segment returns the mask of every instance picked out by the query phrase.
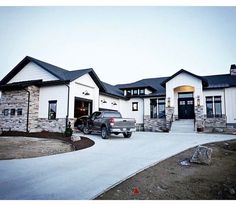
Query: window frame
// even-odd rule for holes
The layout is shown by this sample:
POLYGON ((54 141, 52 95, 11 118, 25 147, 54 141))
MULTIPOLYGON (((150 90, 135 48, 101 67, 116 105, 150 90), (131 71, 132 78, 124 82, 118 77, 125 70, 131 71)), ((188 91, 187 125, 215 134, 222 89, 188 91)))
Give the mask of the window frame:
POLYGON ((131 96, 132 92, 131 93, 131 89, 127 89, 126 92, 126 96, 131 96))
POLYGON ((133 89, 133 95, 138 95, 138 89, 133 89), (136 92, 136 93, 135 94, 135 92, 136 92))
POLYGON ((213 105, 214 107, 213 103, 214 105, 213 96, 206 96, 206 100, 205 98, 206 102, 206 113, 207 118, 213 118, 214 116, 214 109, 213 105), (208 105, 207 107, 208 104, 211 104, 212 109, 211 107, 212 113, 210 116, 208 113, 208 105), (207 99, 211 99, 212 100, 207 100, 207 99))
POLYGON ((215 117, 217 118, 221 118, 222 116, 222 97, 220 96, 214 96, 214 107, 215 117), (216 114, 217 105, 216 107, 217 102, 218 103, 220 103, 220 114, 216 114), (220 100, 216 100, 216 98, 220 98, 220 100))
POLYGON ((138 102, 132 102, 132 111, 138 111, 138 102), (136 104, 136 109, 135 107, 136 104))
POLYGON ((11 109, 10 110, 10 116, 15 116, 16 112, 16 110, 17 109, 13 108, 11 109), (14 113, 14 114, 13 115, 13 113, 14 113))
POLYGON ((165 116, 165 98, 159 98, 157 103, 158 111, 158 118, 164 118, 165 116), (161 114, 160 110, 160 106, 163 106, 164 104, 164 113, 163 111, 164 115, 162 114, 161 114))
POLYGON ((157 98, 153 99, 150 99, 150 119, 157 119, 158 111, 158 105, 157 98), (154 103, 151 102, 156 102, 154 103))
POLYGON ((139 91, 139 95, 145 95, 145 89, 144 88, 140 88, 139 91))
POLYGON ((57 114, 57 100, 52 100, 48 101, 48 120, 56 120, 57 114), (55 104, 55 117, 53 118, 50 117, 51 112, 50 109, 50 104, 55 104))
POLYGON ((22 116, 23 112, 23 109, 21 108, 17 108, 16 112, 17 114, 17 116, 22 116))
POLYGON ((5 116, 9 116, 9 109, 4 109, 3 112, 4 117, 5 116))

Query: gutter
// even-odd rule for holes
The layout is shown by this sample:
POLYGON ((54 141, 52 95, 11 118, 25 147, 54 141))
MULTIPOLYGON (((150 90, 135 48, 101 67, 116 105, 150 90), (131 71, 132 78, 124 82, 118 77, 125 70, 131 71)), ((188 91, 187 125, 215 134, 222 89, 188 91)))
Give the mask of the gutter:
POLYGON ((29 127, 29 111, 30 97, 30 93, 27 89, 23 88, 23 90, 25 90, 28 94, 28 101, 27 110, 27 114, 26 127, 26 132, 29 132, 28 125, 29 127))
POLYGON ((68 84, 64 84, 66 87, 67 85, 68 91, 67 104, 67 109, 66 122, 66 129, 68 127, 68 123, 69 109, 69 105, 70 91, 70 86, 68 84))

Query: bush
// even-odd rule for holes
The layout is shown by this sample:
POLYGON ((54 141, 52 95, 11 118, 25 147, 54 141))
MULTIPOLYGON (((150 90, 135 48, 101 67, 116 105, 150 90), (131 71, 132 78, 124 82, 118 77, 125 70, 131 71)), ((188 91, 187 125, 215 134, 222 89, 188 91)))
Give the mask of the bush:
POLYGON ((67 128, 66 129, 64 133, 65 136, 67 137, 71 137, 73 133, 73 130, 69 127, 67 128))

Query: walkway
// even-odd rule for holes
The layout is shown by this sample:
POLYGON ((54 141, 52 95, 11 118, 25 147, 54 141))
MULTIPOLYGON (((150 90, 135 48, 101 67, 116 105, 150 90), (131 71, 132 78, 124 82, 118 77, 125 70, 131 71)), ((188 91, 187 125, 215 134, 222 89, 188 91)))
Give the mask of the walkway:
POLYGON ((194 133, 194 120, 190 119, 180 119, 182 120, 177 120, 172 123, 171 129, 170 133, 194 133))

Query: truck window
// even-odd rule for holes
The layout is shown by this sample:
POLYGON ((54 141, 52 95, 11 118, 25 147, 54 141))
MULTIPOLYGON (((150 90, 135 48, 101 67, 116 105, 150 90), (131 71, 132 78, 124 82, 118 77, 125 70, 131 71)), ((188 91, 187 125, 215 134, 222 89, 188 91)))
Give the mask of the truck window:
POLYGON ((103 117, 108 118, 114 117, 115 118, 121 118, 121 114, 118 112, 104 112, 103 117))

